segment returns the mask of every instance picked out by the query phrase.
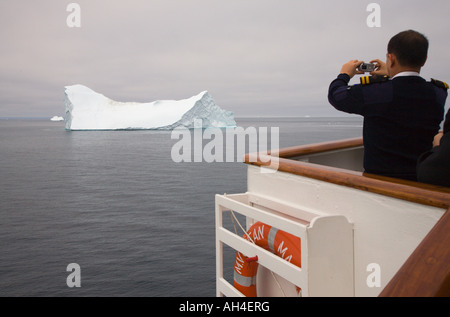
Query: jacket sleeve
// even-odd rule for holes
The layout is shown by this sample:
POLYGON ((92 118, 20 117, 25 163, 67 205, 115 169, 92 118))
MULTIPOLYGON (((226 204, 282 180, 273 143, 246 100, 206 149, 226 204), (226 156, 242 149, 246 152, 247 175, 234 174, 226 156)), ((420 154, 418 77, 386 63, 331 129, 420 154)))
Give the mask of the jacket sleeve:
POLYGON ((444 133, 446 133, 450 132, 450 108, 447 112, 446 117, 445 115, 445 120, 443 125, 443 129, 444 133))
POLYGON ((441 139, 440 145, 435 147, 431 150, 425 153, 419 158, 417 168, 417 173, 418 181, 431 184, 443 186, 450 187, 450 164, 448 163, 450 159, 450 132, 446 132, 441 139))
POLYGON ((349 113, 363 115, 364 109, 364 100, 361 85, 347 86, 350 80, 350 76, 346 74, 339 74, 336 79, 332 81, 329 87, 328 95, 328 99, 331 105, 338 110, 349 113))

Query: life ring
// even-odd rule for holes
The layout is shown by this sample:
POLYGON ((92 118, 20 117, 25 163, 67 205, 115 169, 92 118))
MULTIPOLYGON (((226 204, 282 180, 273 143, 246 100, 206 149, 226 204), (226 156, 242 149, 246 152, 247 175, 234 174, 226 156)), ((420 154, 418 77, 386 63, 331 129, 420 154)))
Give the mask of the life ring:
MULTIPOLYGON (((260 222, 255 222, 243 237, 244 239, 249 240, 249 236, 254 243, 259 246, 274 253, 278 256, 295 265, 301 268, 301 253, 300 238, 288 233, 260 222)), ((257 297, 256 278, 258 263, 250 258, 245 256, 238 251, 235 258, 234 273, 234 287, 247 297, 257 297)))

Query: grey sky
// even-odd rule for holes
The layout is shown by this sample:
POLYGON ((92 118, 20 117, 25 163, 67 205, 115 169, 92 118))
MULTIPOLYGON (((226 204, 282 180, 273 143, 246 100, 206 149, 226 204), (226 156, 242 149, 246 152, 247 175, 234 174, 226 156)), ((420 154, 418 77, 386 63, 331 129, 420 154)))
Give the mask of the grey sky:
POLYGON ((220 107, 235 112, 235 116, 269 116, 342 115, 329 105, 326 97, 328 85, 338 73, 342 64, 351 59, 369 60, 375 58, 385 59, 386 45, 391 36, 406 29, 414 29, 425 34, 430 40, 429 58, 421 74, 427 79, 431 77, 450 82, 449 40, 450 18, 450 2, 446 0, 417 1, 413 0, 379 1, 346 0, 342 1, 302 0, 93 0, 66 1, 57 0, 1 0, 0 5, 0 117, 64 115, 64 85, 82 84, 114 100, 146 102, 162 99, 185 99, 207 89, 220 107), (367 15, 366 7, 371 1, 381 5, 381 28, 369 28, 366 23, 367 15), (81 5, 81 28, 68 28, 66 7, 71 1, 81 5))

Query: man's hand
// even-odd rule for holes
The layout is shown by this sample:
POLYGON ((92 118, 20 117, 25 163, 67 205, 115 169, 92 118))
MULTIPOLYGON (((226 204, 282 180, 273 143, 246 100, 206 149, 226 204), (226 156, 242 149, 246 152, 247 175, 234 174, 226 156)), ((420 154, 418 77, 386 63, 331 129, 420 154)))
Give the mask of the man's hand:
POLYGON ((340 74, 344 73, 347 74, 350 76, 351 79, 355 74, 364 74, 364 72, 355 70, 363 63, 364 63, 363 61, 353 60, 351 60, 342 66, 340 74))
POLYGON ((370 71, 370 75, 379 75, 383 76, 385 75, 389 75, 388 72, 387 68, 386 63, 385 63, 378 59, 373 59, 375 60, 370 61, 370 63, 375 63, 375 71, 371 72, 370 71))
POLYGON ((440 141, 443 136, 443 131, 441 131, 436 135, 435 136, 433 140, 433 147, 439 146, 440 145, 440 141))

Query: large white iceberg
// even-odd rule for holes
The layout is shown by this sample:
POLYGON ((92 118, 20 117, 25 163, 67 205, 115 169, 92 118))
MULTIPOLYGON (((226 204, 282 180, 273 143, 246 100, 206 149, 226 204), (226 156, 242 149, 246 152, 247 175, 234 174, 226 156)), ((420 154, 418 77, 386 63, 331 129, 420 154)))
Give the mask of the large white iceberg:
POLYGON ((65 86, 65 129, 70 130, 106 130, 139 129, 158 129, 169 130, 179 127, 194 128, 200 122, 202 128, 215 127, 235 127, 236 123, 232 112, 224 110, 217 106, 210 94, 206 91, 187 99, 181 100, 163 100, 147 103, 125 102, 118 102, 110 99, 82 85, 65 86))

